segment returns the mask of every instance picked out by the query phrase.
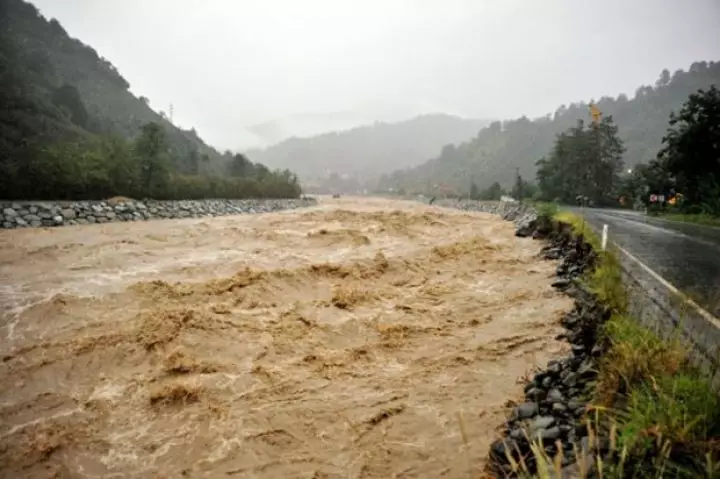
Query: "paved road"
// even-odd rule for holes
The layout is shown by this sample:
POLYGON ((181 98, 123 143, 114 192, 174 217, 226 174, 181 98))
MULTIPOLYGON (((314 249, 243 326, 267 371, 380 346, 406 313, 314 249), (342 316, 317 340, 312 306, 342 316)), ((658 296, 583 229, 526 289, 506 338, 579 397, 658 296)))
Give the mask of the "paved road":
POLYGON ((639 212, 589 208, 582 210, 575 208, 575 213, 582 213, 591 226, 600 231, 604 223, 608 225, 610 239, 641 261, 678 289, 689 294, 702 306, 717 317, 720 317, 720 228, 664 220, 650 217, 639 212))

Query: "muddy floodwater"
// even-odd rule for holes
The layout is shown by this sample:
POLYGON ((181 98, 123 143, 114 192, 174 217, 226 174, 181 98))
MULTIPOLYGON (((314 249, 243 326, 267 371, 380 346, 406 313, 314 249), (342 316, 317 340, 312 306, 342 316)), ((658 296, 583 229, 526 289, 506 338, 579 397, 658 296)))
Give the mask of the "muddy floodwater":
POLYGON ((565 352, 565 345, 557 340, 559 317, 573 305, 550 287, 556 264, 538 259, 539 242, 514 237, 513 225, 485 213, 469 213, 392 199, 325 199, 314 208, 259 215, 0 231, 0 477, 101 477, 176 478, 180 477, 305 478, 482 477, 488 448, 504 418, 507 401, 521 398, 523 376, 565 352))

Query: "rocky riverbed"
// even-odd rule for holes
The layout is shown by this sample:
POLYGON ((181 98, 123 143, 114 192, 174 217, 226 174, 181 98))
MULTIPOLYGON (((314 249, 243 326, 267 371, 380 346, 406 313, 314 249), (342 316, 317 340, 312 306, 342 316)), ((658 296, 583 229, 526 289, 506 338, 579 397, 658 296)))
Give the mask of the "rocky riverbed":
POLYGON ((311 206, 317 203, 314 198, 290 199, 266 199, 226 200, 219 199, 170 201, 159 201, 151 200, 141 201, 121 198, 104 201, 51 202, 0 202, 0 226, 6 229, 26 227, 52 227, 70 225, 104 223, 123 221, 141 221, 155 219, 172 219, 202 217, 213 217, 230 215, 263 213, 311 206))

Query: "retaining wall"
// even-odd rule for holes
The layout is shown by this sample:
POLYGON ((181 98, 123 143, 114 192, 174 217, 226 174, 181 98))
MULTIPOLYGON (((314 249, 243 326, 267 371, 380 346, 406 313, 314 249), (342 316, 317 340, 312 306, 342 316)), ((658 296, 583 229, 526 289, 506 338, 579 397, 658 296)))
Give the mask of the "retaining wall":
POLYGON ((142 221, 154 219, 169 219, 261 213, 311 206, 316 204, 316 200, 312 198, 300 199, 256 199, 228 200, 218 199, 167 201, 118 199, 103 201, 51 202, 0 202, 0 228, 38 227, 52 227, 81 224, 104 223, 122 221, 142 221))

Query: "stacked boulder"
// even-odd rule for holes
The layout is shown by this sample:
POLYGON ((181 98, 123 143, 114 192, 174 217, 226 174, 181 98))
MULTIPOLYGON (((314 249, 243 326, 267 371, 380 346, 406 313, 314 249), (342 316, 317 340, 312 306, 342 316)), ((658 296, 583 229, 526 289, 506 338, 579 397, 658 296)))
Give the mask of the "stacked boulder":
POLYGON ((533 224, 527 220, 518 227, 519 236, 530 236, 549 239, 549 244, 542 249, 541 255, 548 260, 563 260, 557 269, 557 279, 552 285, 575 299, 574 309, 563 317, 562 324, 567 331, 558 338, 567 340, 571 346, 571 354, 560 360, 551 361, 526 384, 524 391, 524 402, 513 407, 506 423, 502 438, 494 442, 490 450, 491 470, 500 477, 514 477, 518 471, 513 471, 512 462, 523 462, 528 472, 535 473, 535 458, 531 450, 531 443, 540 445, 546 456, 554 459, 559 455, 563 477, 572 477, 577 469, 576 454, 586 455, 604 452, 605 443, 591 440, 585 419, 587 406, 595 386, 599 361, 606 349, 600 334, 602 327, 612 313, 599 302, 597 296, 576 281, 585 272, 595 267, 597 257, 591 246, 581 237, 574 237, 570 225, 554 224, 536 217, 533 224))
POLYGON ((48 227, 82 224, 104 223, 122 221, 140 221, 154 219, 169 219, 261 213, 311 206, 317 204, 314 198, 302 198, 300 199, 271 199, 225 200, 139 201, 128 199, 101 201, 56 202, 14 202, 0 203, 0 224, 1 228, 48 227))

